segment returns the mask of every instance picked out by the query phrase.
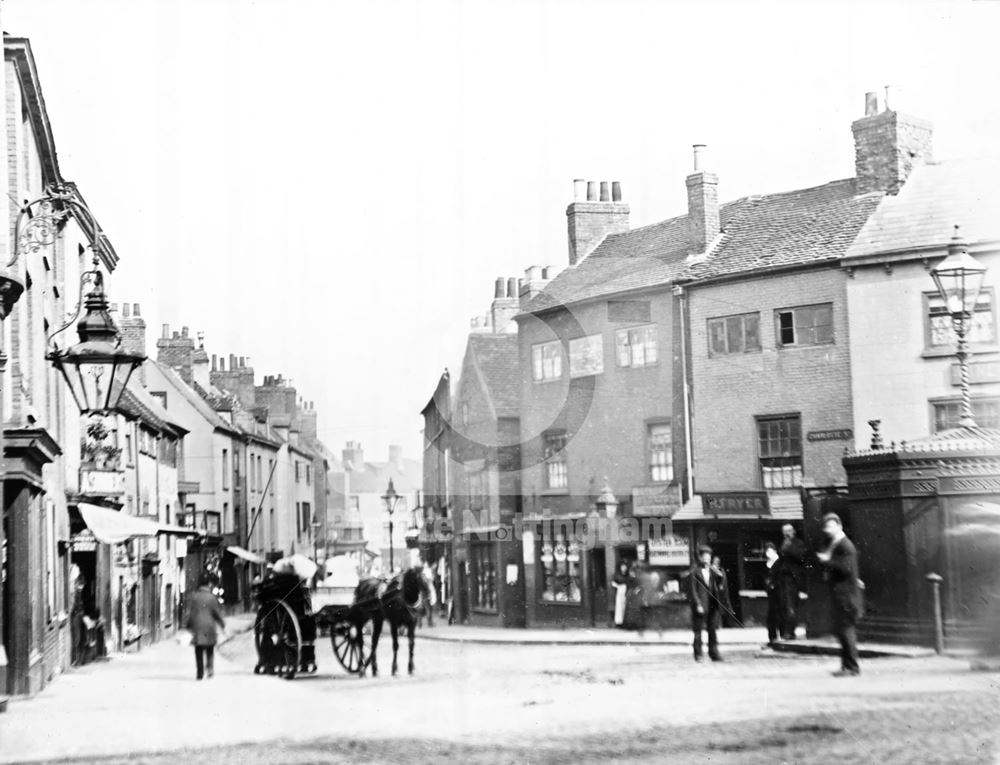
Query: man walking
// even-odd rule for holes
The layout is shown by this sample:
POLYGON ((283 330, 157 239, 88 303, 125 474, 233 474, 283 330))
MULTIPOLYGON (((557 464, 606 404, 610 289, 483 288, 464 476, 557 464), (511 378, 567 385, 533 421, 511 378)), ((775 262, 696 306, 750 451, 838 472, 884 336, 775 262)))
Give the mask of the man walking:
POLYGON ((843 531, 841 519, 833 512, 823 516, 823 530, 829 541, 827 549, 817 553, 817 558, 824 568, 830 591, 831 615, 832 626, 841 646, 841 669, 833 674, 838 677, 857 676, 860 672, 856 639, 856 624, 861 614, 861 600, 858 576, 858 564, 856 548, 843 531))
POLYGON ((782 639, 794 640, 798 619, 798 608, 800 593, 805 590, 805 561, 807 550, 804 542, 796 536, 795 528, 790 523, 782 526, 783 538, 779 552, 778 583, 778 595, 781 605, 781 612, 779 628, 782 639))
POLYGON ((225 630, 225 624, 218 600, 211 590, 212 580, 208 574, 203 574, 200 579, 198 588, 189 599, 189 613, 185 628, 191 631, 195 654, 197 679, 202 680, 206 673, 210 679, 214 673, 214 648, 217 641, 216 625, 225 630))
POLYGON ((725 573, 719 568, 711 567, 712 549, 703 545, 699 550, 699 563, 691 569, 689 580, 689 594, 692 612, 692 626, 694 634, 693 648, 695 661, 702 661, 702 630, 708 630, 708 654, 712 661, 723 661, 718 650, 717 635, 722 609, 730 613, 728 589, 725 573))

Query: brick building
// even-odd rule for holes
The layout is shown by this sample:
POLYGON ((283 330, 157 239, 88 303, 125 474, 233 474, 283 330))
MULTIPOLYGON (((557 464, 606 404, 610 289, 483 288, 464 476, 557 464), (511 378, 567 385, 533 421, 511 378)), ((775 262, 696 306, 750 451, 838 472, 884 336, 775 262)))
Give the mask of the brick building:
POLYGON ((455 618, 463 622, 501 626, 525 626, 524 577, 520 542, 511 531, 521 506, 520 435, 520 383, 519 344, 512 318, 518 311, 517 280, 498 278, 491 310, 485 322, 473 320, 473 331, 468 337, 462 368, 453 401, 453 420, 450 424, 449 456, 452 469, 448 501, 456 532, 452 586, 455 594, 455 618))

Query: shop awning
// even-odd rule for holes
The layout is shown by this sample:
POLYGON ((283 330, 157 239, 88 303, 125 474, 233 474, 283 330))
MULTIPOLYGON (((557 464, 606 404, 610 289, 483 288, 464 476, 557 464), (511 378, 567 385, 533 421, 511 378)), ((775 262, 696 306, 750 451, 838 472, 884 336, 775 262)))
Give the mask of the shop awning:
POLYGON ((159 531, 159 524, 148 520, 139 518, 90 504, 80 502, 77 506, 82 518, 97 540, 106 544, 116 544, 124 542, 135 537, 147 537, 156 536, 159 531))
POLYGON ((226 549, 235 556, 252 563, 261 564, 265 564, 266 560, 262 557, 255 554, 239 546, 228 546, 226 549))
POLYGON ((80 501, 76 506, 84 522, 97 540, 105 544, 118 544, 137 537, 151 537, 160 534, 172 534, 186 536, 196 536, 198 532, 190 528, 160 523, 80 501))

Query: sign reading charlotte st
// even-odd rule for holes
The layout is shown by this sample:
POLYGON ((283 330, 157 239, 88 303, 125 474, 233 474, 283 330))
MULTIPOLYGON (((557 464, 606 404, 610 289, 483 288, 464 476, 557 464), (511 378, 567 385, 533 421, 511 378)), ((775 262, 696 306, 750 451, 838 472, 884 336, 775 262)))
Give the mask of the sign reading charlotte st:
POLYGON ((853 440, 853 431, 850 429, 834 429, 832 430, 825 430, 811 431, 807 433, 807 440, 810 442, 844 440, 853 440))
POLYGON ((767 492, 729 492, 725 493, 702 494, 703 514, 708 515, 719 516, 770 515, 767 492))

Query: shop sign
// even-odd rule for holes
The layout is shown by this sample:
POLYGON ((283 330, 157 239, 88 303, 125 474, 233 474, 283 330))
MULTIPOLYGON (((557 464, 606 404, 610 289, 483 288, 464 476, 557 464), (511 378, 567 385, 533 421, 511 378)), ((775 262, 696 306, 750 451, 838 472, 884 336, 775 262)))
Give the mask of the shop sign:
POLYGON ((673 535, 663 537, 659 539, 652 539, 648 541, 649 558, 648 563, 655 566, 690 566, 690 544, 688 538, 673 535))
POLYGON ((749 515, 753 516, 770 515, 767 492, 727 492, 723 493, 702 494, 703 511, 704 515, 723 516, 738 516, 749 515))
POLYGON ((672 517, 681 507, 681 494, 679 485, 641 486, 633 487, 632 494, 633 512, 634 516, 672 517))
POLYGON ((96 550, 96 539, 90 530, 87 529, 76 534, 72 537, 72 550, 79 552, 92 552, 96 550))
POLYGON ((823 430, 811 431, 807 433, 807 440, 810 442, 827 441, 848 440, 853 440, 853 431, 850 429, 834 429, 832 430, 823 430))
POLYGON ((534 556, 535 550, 534 531, 525 528, 522 532, 522 558, 525 565, 532 565, 536 562, 534 556))

